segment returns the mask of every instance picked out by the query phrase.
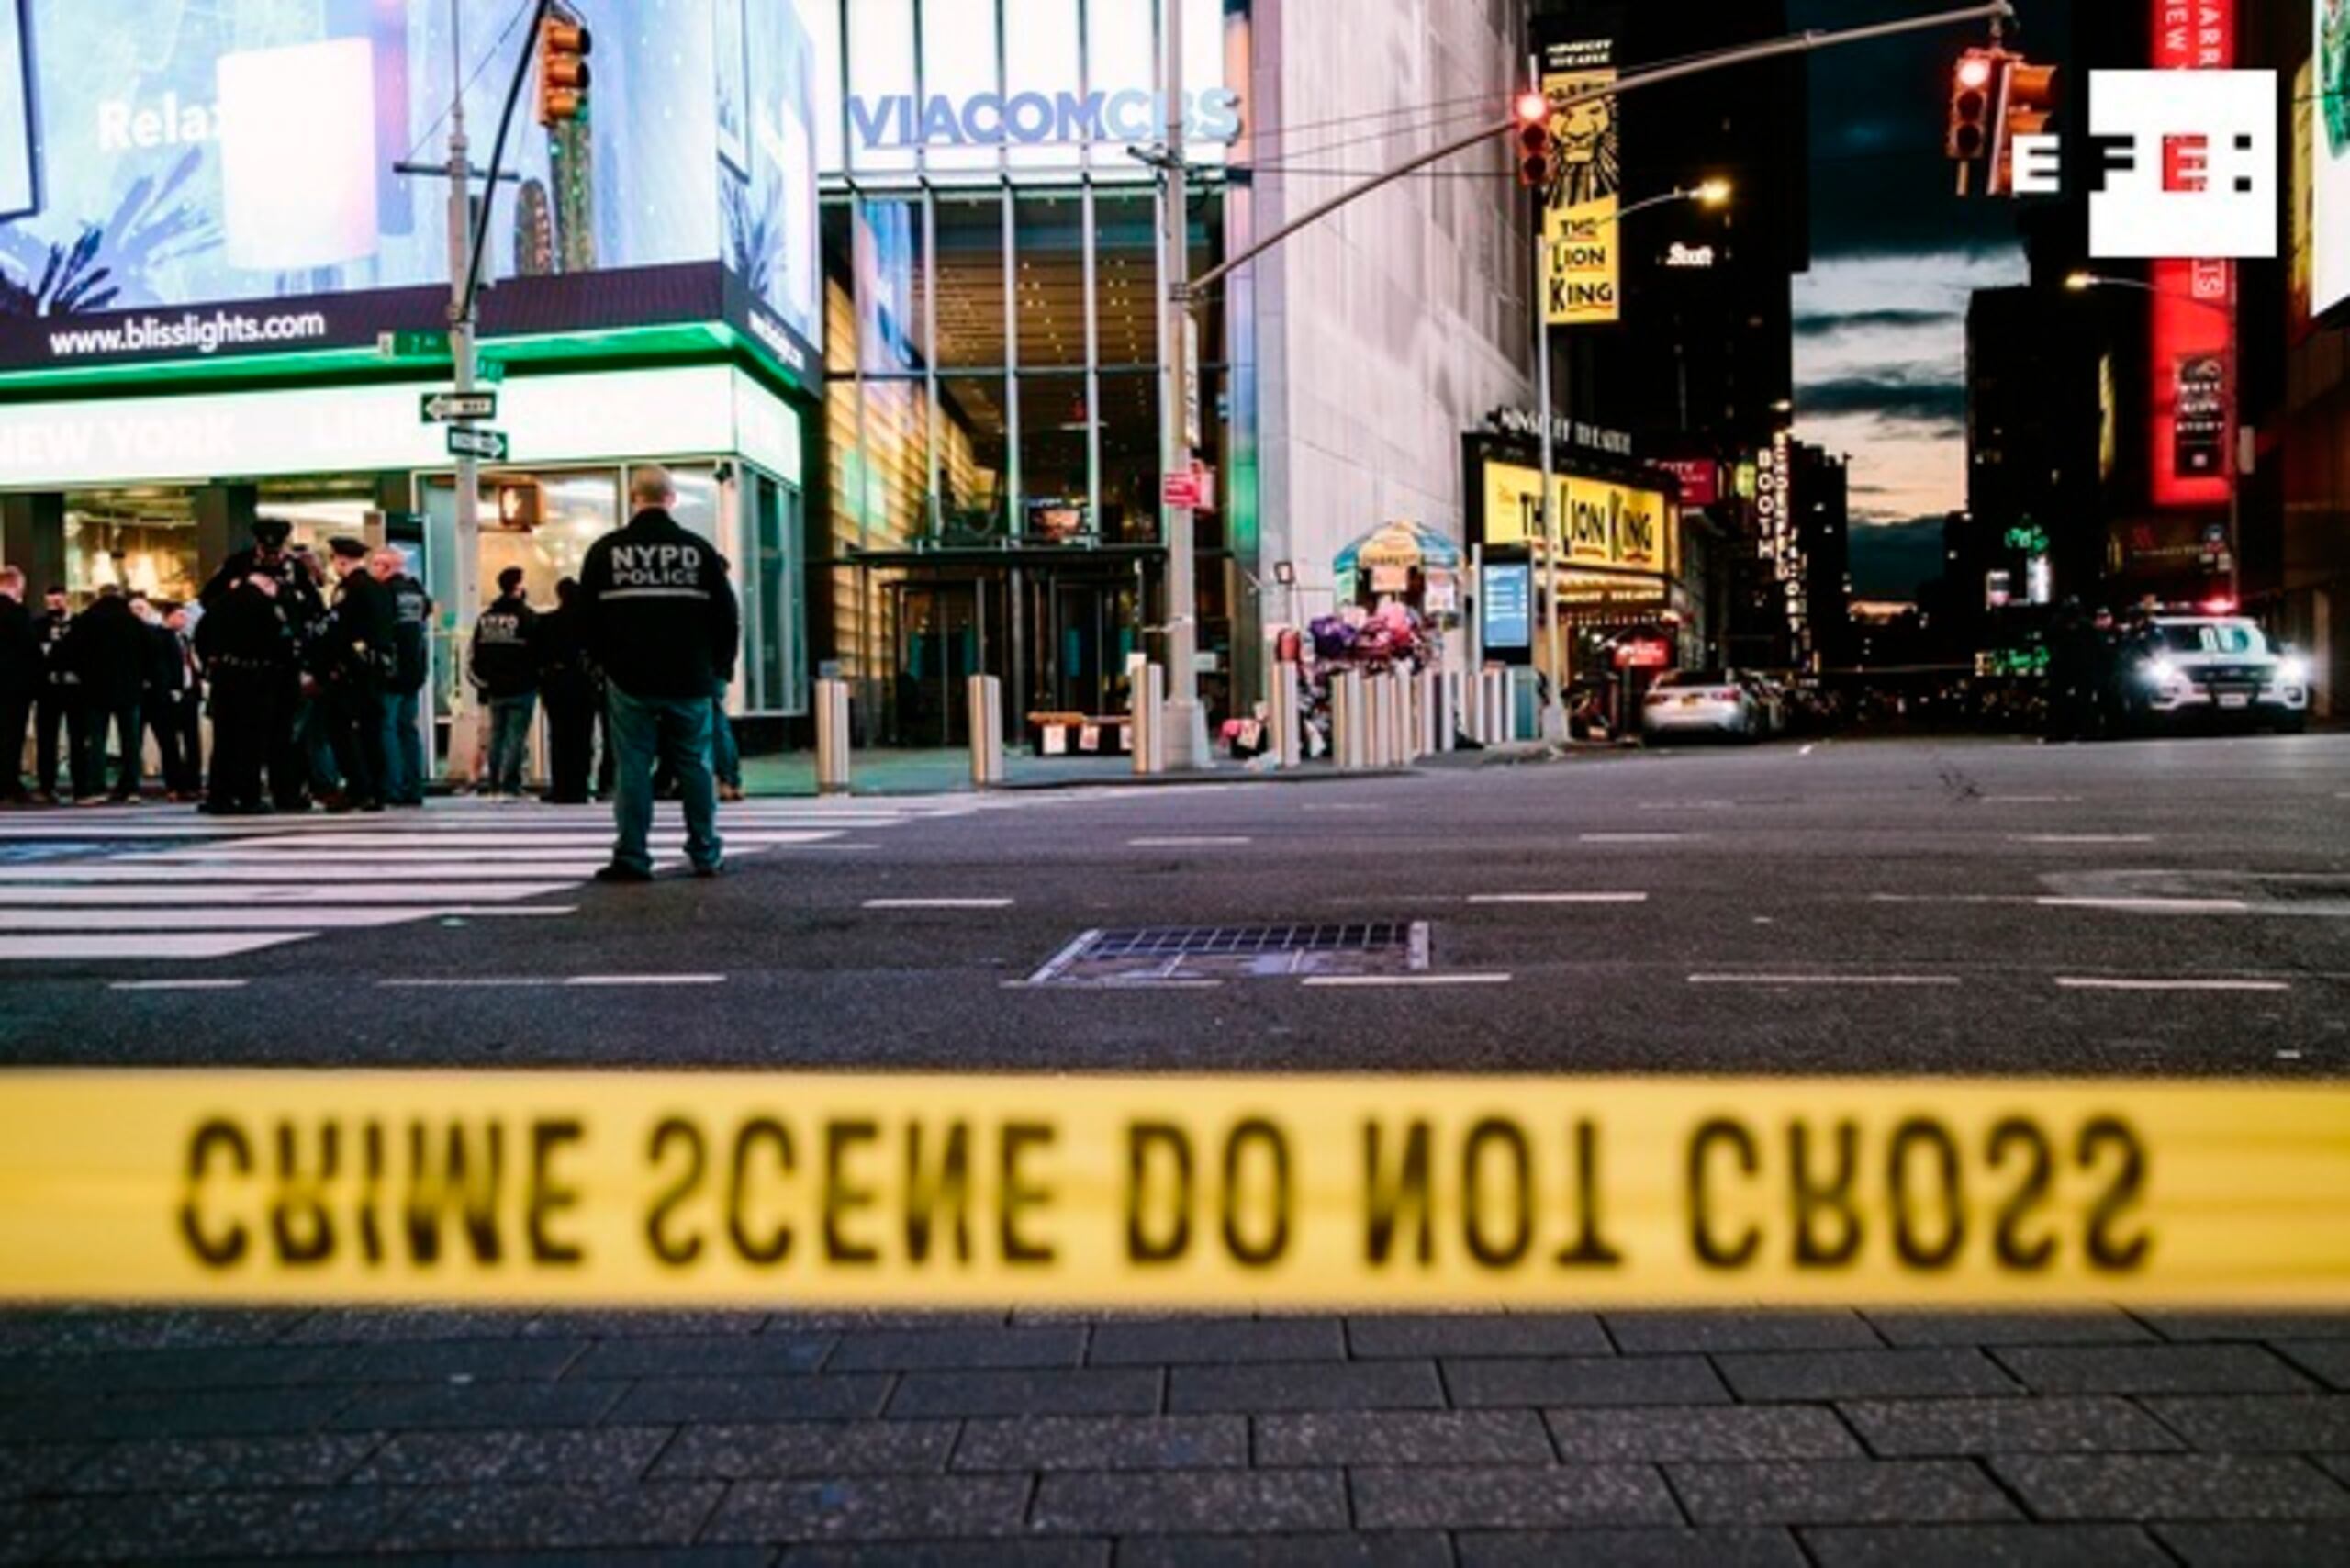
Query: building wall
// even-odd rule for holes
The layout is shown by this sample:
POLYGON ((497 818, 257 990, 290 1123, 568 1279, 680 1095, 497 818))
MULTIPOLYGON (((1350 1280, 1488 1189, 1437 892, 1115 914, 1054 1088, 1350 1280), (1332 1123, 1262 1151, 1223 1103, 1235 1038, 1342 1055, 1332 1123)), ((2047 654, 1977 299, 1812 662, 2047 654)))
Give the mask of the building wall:
MULTIPOLYGON (((1496 406, 1530 406, 1533 398, 1528 291, 1532 263, 1524 198, 1511 179, 1507 138, 1377 193, 1294 238, 1257 264, 1261 527, 1260 560, 1241 565, 1260 575, 1282 558, 1297 562, 1305 611, 1327 607, 1332 557, 1348 543, 1382 521, 1404 518, 1463 537, 1460 436, 1496 406)), ((1376 171, 1505 115, 1525 45, 1506 0, 1258 0, 1250 92, 1256 127, 1254 220, 1264 233, 1351 184, 1346 175, 1309 171, 1376 171)))

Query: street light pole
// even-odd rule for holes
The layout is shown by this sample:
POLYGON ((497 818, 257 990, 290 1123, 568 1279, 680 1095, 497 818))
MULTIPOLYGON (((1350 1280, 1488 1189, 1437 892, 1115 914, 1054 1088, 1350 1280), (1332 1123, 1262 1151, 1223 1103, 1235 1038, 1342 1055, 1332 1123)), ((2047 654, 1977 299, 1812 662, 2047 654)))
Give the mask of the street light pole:
MULTIPOLYGON (((449 120, 447 224, 451 298, 448 309, 454 386, 460 395, 475 390, 478 370, 474 313, 469 297, 472 220, 471 174, 464 104, 464 76, 461 0, 450 0, 452 95, 449 120)), ((477 458, 460 454, 454 475, 454 560, 450 579, 453 613, 451 657, 461 661, 477 612, 479 525, 477 458)), ((452 778, 470 775, 476 759, 470 743, 472 725, 452 722, 448 767, 452 778)), ((461 679, 454 688, 462 699, 465 685, 461 679)))
POLYGON ((1165 581, 1169 699, 1165 710, 1165 766, 1174 772, 1212 766, 1196 668, 1199 624, 1194 557, 1194 510, 1187 490, 1169 490, 1170 480, 1189 486, 1192 464, 1189 425, 1195 370, 1190 362, 1191 288, 1188 278, 1188 181, 1185 162, 1182 36, 1183 0, 1163 0, 1161 40, 1165 128, 1161 238, 1163 275, 1167 281, 1161 316, 1165 373, 1162 383, 1162 519, 1168 562, 1165 581))

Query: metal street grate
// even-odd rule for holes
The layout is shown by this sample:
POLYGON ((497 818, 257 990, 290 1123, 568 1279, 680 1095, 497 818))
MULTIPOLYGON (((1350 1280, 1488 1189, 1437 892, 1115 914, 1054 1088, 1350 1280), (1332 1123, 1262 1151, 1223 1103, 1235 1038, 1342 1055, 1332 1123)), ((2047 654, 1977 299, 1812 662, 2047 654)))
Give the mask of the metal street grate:
POLYGON ((1029 979, 1032 985, 1104 986, 1263 977, 1403 973, 1427 968, 1430 938, 1426 922, 1383 921, 1380 922, 1099 929, 1083 932, 1029 979))

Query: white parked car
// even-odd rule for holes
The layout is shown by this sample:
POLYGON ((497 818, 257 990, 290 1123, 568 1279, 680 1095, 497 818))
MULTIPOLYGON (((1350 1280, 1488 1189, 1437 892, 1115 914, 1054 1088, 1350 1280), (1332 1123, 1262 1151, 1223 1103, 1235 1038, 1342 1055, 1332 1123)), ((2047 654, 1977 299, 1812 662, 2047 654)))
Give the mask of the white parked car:
POLYGON ((1749 742, 1759 739, 1767 732, 1764 710, 1749 684, 1734 672, 1717 670, 1667 672, 1649 689, 1641 704, 1641 730, 1651 740, 1696 735, 1728 736, 1749 742))

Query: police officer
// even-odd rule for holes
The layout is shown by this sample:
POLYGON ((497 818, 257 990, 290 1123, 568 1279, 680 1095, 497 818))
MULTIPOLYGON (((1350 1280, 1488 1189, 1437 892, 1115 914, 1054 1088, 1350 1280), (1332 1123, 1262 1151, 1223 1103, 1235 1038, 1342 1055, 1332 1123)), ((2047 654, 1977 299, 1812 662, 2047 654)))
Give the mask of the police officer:
POLYGON ((285 553, 291 526, 280 519, 262 518, 254 523, 252 547, 232 554, 198 596, 205 612, 197 625, 197 646, 211 683, 210 711, 214 721, 214 767, 204 810, 216 815, 265 814, 274 798, 291 810, 306 810, 306 764, 295 742, 294 722, 300 678, 297 629, 312 622, 308 573, 285 553), (261 790, 264 768, 271 787, 269 796, 261 790))
POLYGON ((41 642, 24 600, 26 587, 23 572, 15 566, 0 565, 0 804, 22 804, 29 801, 21 778, 21 763, 28 717, 39 694, 44 671, 41 642))
POLYGON ((556 583, 557 609, 539 617, 537 643, 541 693, 547 715, 550 744, 550 786, 545 799, 552 803, 586 803, 592 761, 596 710, 601 700, 601 681, 588 654, 586 617, 577 580, 565 577, 556 583))
POLYGON ((81 773, 84 721, 78 677, 58 655, 73 621, 66 588, 52 584, 44 594, 44 610, 37 624, 43 661, 43 677, 37 692, 35 715, 36 756, 33 798, 43 805, 57 803, 61 732, 64 740, 69 788, 78 796, 85 781, 81 773))
POLYGON ((606 674, 611 736, 617 755, 616 838, 611 862, 596 874, 605 882, 644 882, 653 877, 648 840, 653 812, 652 773, 656 752, 676 778, 686 817, 688 856, 697 876, 714 876, 722 866, 711 765, 711 692, 732 677, 740 636, 739 611, 723 556, 670 516, 677 497, 669 475, 649 465, 632 470, 630 497, 636 510, 628 526, 600 538, 590 547, 580 575, 591 655, 606 674))
POLYGON ((420 702, 430 674, 430 627, 434 607, 431 598, 416 577, 407 571, 402 553, 389 548, 377 551, 369 563, 370 573, 389 592, 395 613, 395 656, 393 675, 386 697, 386 769, 385 800, 388 806, 422 807, 426 768, 420 719, 420 702))
POLYGON ((397 665, 397 612, 390 592, 366 569, 370 551, 364 540, 345 536, 331 540, 332 568, 337 579, 331 613, 327 622, 320 677, 321 694, 343 783, 340 807, 373 812, 384 810, 386 789, 386 692, 397 665))

